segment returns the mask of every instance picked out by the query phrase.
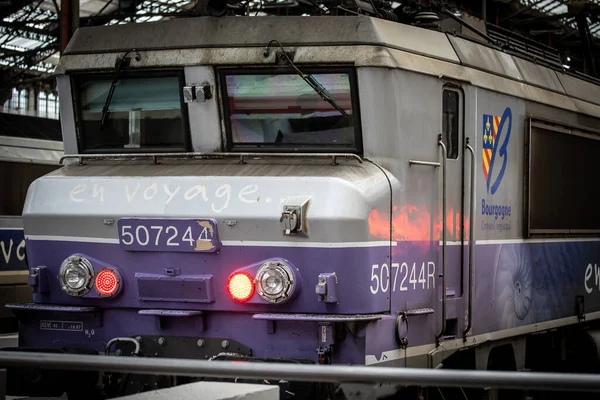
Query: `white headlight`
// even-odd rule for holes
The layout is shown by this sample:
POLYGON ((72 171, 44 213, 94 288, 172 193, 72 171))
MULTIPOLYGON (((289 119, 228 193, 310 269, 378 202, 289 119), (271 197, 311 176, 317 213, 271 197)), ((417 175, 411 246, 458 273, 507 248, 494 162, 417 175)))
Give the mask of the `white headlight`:
POLYGON ((66 259, 61 266, 58 277, 63 291, 72 296, 80 296, 84 295, 90 291, 92 285, 93 269, 90 262, 85 258, 78 256, 73 256, 66 259))
POLYGON ((261 298, 272 303, 281 303, 287 300, 290 296, 294 288, 294 276, 289 266, 280 261, 267 261, 259 269, 256 276, 256 284, 257 292, 261 298))

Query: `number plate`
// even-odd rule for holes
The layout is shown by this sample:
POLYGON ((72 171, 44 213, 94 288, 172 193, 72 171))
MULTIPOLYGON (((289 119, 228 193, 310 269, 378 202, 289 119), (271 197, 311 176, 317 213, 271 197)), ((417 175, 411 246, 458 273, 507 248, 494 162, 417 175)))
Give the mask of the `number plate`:
POLYGON ((125 249, 131 251, 182 252, 216 252, 219 248, 219 242, 217 228, 217 221, 213 219, 140 219, 126 218, 118 220, 119 239, 120 245, 125 249))

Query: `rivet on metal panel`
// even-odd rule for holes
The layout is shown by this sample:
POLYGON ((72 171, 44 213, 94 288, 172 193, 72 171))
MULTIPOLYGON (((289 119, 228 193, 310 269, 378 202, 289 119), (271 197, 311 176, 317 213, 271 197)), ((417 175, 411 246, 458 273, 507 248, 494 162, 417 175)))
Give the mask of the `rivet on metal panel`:
POLYGON ((157 342, 159 342, 157 343, 161 346, 164 346, 166 344, 166 340, 162 337, 160 337, 157 342))
POLYGON ((225 340, 223 340, 221 344, 221 347, 222 345, 223 349, 225 349, 229 348, 230 344, 229 345, 229 341, 225 340))
POLYGON ((203 347, 205 346, 205 341, 202 339, 198 339, 197 343, 198 347, 202 348, 203 347))
POLYGON ((114 219, 103 219, 103 224, 108 226, 112 226, 114 223, 115 222, 114 219))

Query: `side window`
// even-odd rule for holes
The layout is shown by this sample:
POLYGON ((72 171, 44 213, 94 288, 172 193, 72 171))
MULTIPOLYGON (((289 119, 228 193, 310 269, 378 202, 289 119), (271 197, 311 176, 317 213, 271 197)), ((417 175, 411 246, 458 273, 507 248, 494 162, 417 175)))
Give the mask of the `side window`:
POLYGON ((459 153, 459 131, 462 125, 460 120, 461 112, 460 104, 461 100, 460 92, 453 89, 443 89, 443 102, 442 133, 444 142, 447 148, 447 159, 458 159, 459 153))
POLYGON ((80 146, 84 152, 141 152, 145 151, 162 152, 185 151, 189 148, 189 136, 186 109, 182 98, 183 74, 179 71, 147 72, 138 71, 134 72, 122 72, 109 99, 109 95, 113 79, 109 74, 87 74, 74 77, 78 111, 80 146), (103 113, 105 104, 108 104, 107 113, 103 113))

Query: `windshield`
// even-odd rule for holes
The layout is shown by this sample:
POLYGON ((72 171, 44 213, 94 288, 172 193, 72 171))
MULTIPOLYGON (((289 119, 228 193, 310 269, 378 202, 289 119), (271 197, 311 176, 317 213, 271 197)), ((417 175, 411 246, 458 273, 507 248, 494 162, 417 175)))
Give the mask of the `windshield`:
POLYGON ((185 139, 180 92, 181 84, 178 76, 123 78, 118 80, 109 106, 105 125, 101 128, 102 109, 105 103, 113 77, 107 76, 100 79, 87 79, 78 86, 79 90, 81 142, 83 150, 110 150, 125 151, 134 149, 169 150, 185 150, 185 139))
MULTIPOLYGON (((344 116, 333 105, 326 101, 300 76, 294 72, 284 74, 259 72, 251 73, 241 72, 224 74, 226 90, 225 100, 230 148, 234 149, 249 148, 279 149, 285 147, 314 149, 319 147, 325 151, 358 151, 356 122, 354 117, 353 90, 354 86, 349 72, 313 73, 312 77, 324 88, 334 101, 348 116, 344 116)), ((302 70, 308 74, 309 70, 302 70)))

